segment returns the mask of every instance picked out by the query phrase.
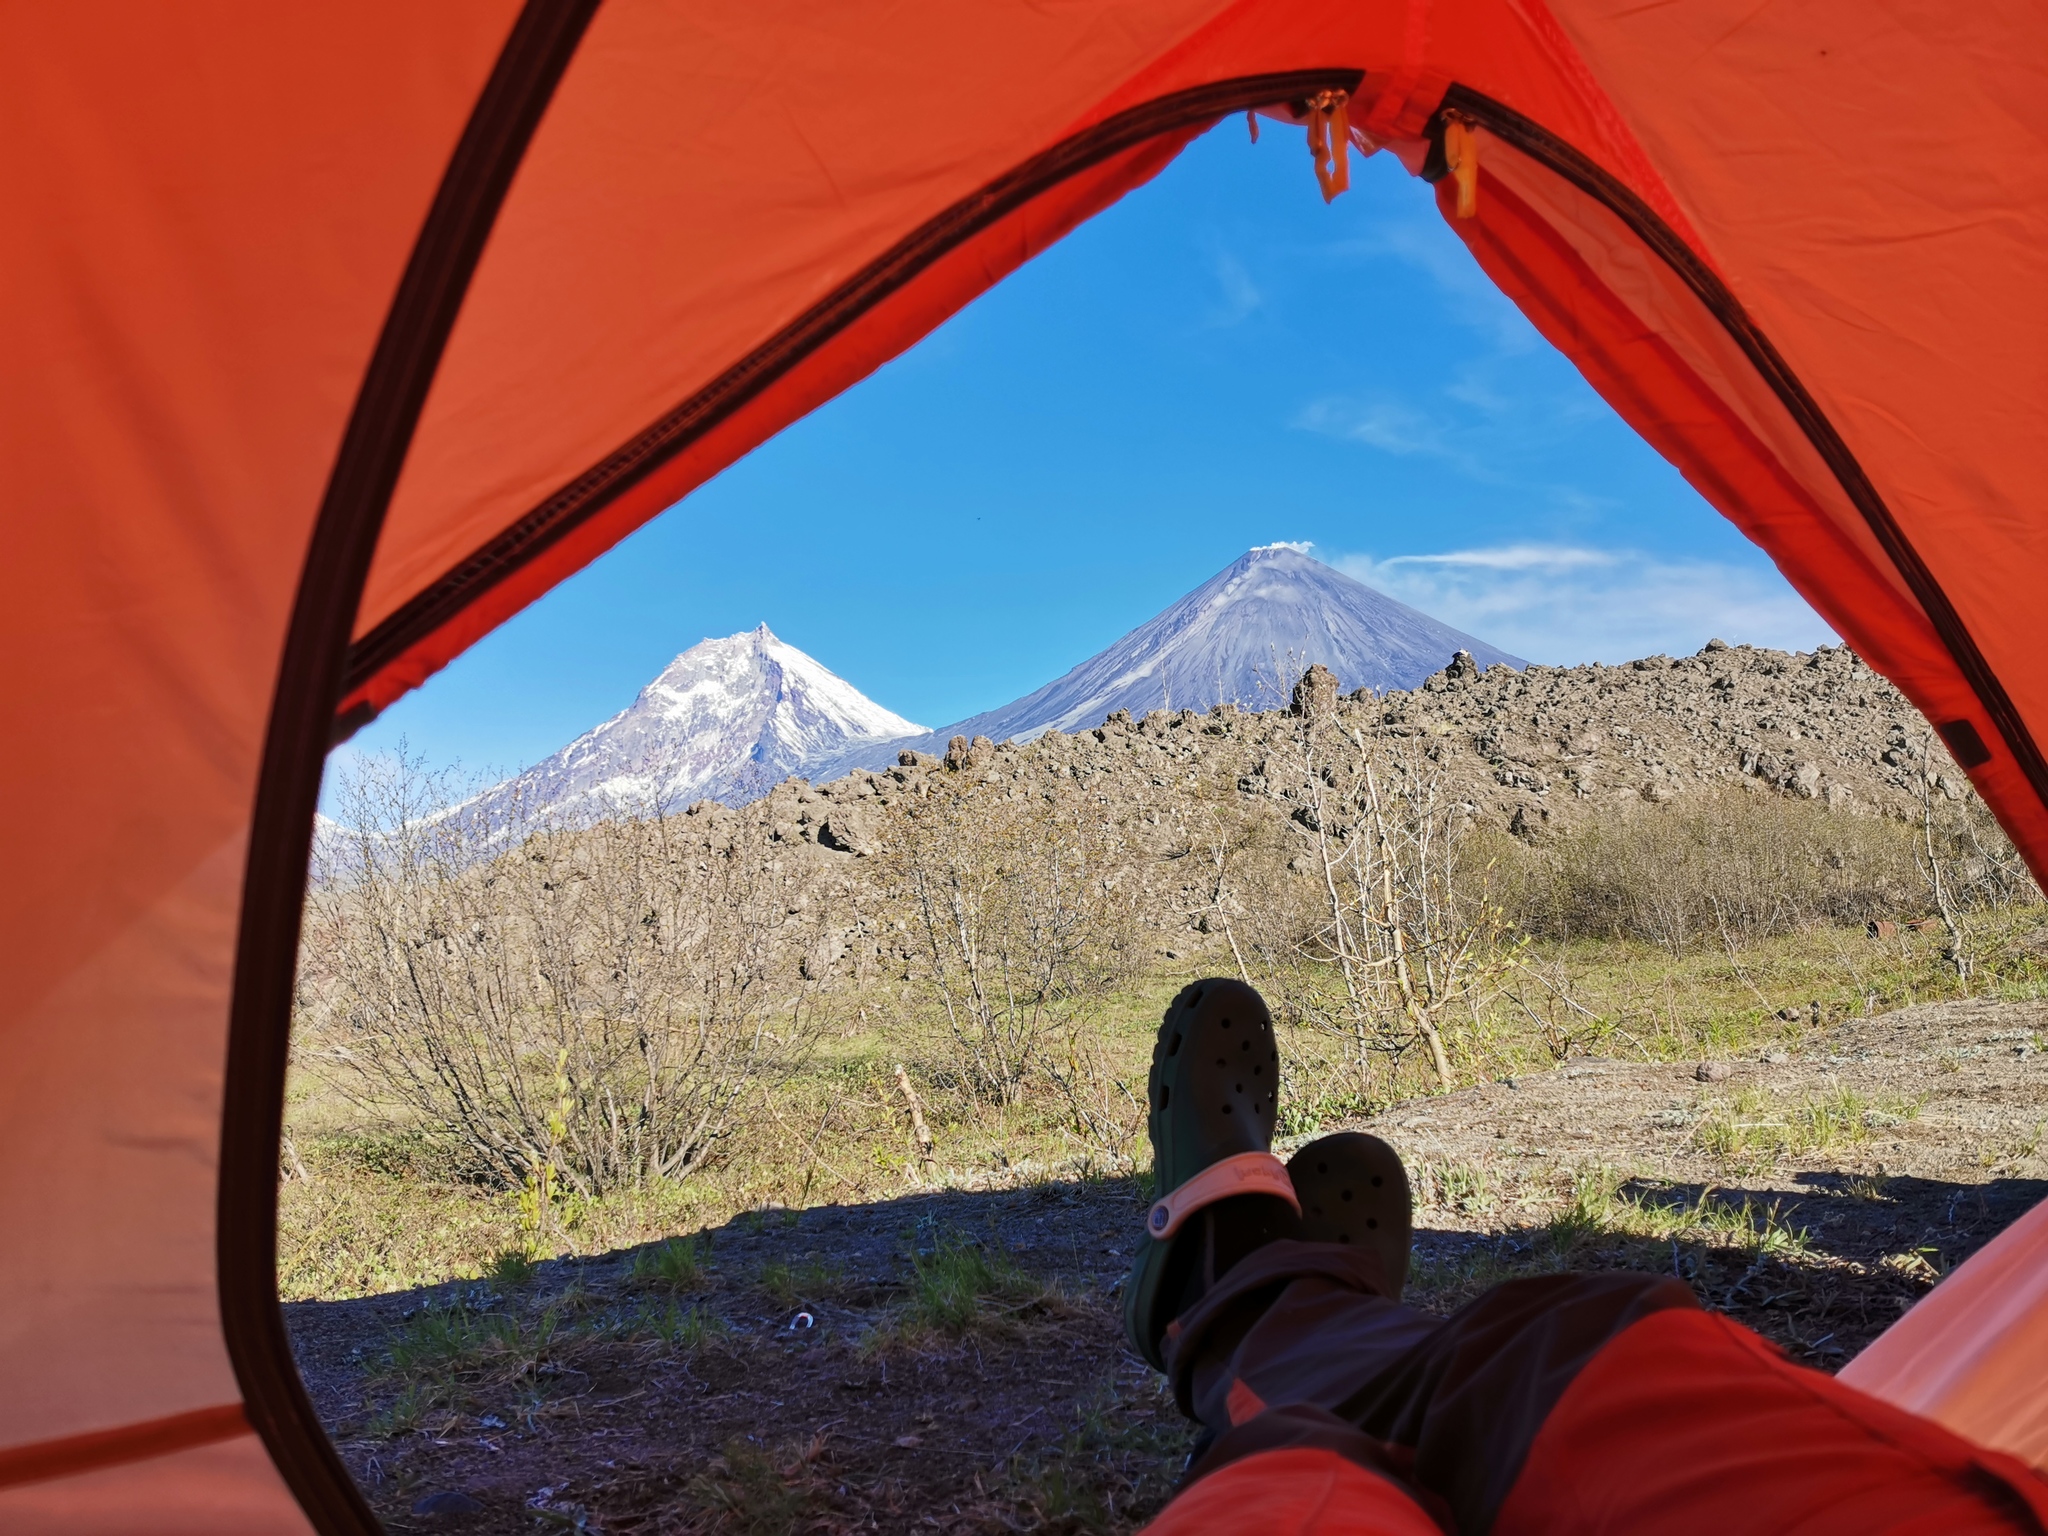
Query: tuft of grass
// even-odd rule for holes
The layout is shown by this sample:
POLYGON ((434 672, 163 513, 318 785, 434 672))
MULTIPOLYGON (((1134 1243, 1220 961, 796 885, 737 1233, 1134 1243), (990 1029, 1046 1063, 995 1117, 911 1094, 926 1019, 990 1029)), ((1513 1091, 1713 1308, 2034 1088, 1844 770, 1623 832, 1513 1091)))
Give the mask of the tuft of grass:
POLYGON ((508 1285, 522 1285, 531 1279, 535 1269, 535 1260, 531 1254, 522 1249, 508 1248, 494 1255, 484 1267, 485 1276, 498 1283, 508 1285))
POLYGON ((707 1309, 697 1306, 684 1307, 671 1300, 659 1306, 642 1308, 633 1318, 630 1336, 652 1337, 673 1351, 687 1353, 726 1338, 730 1331, 727 1324, 707 1309))
POLYGON ((1496 1203, 1485 1168, 1465 1162, 1422 1162, 1412 1170, 1417 1204, 1472 1214, 1490 1210, 1496 1203))
POLYGON ((1919 1115, 1919 1100, 1884 1095, 1873 1101, 1848 1088, 1838 1086, 1787 1105, 1760 1088, 1745 1089, 1724 1103, 1706 1105, 1693 1135, 1698 1147, 1730 1164, 1756 1166, 1781 1158, 1823 1152, 1864 1142, 1873 1130, 1892 1128, 1919 1115))
POLYGON ((631 1281, 677 1291, 695 1288, 702 1280, 710 1245, 707 1237, 700 1235, 685 1237, 673 1237, 649 1246, 635 1255, 630 1272, 631 1281))
POLYGON ((806 1446, 786 1445, 773 1452, 738 1438, 727 1442, 721 1455, 687 1485, 687 1497, 717 1519, 719 1530, 741 1536, 789 1536, 818 1524, 826 1482, 815 1466, 825 1453, 823 1437, 814 1437, 806 1446))
POLYGON ((1884 1267, 1922 1286, 1931 1286, 1945 1277, 1950 1267, 1938 1249, 1928 1246, 1889 1255, 1882 1261, 1884 1267))
POLYGON ((1035 1529, 1091 1534, 1125 1530, 1149 1518, 1169 1498, 1187 1453, 1190 1433, 1163 1382, 1156 1378, 1133 1380, 1107 1377, 1055 1448, 1013 1460, 1004 1475, 1016 1497, 1036 1515, 1035 1529))
POLYGON ((1851 1175, 1845 1178, 1843 1188, 1849 1198, 1860 1203, 1872 1203, 1888 1198, 1889 1177, 1881 1167, 1872 1175, 1851 1175))
POLYGON ((1808 1098, 1794 1110, 1791 1118, 1795 1150, 1806 1151, 1826 1150, 1837 1145, 1859 1142, 1868 1135, 1867 1115, 1872 1107, 1863 1096, 1848 1088, 1838 1086, 1829 1092, 1808 1098))
POLYGON ((833 1294, 841 1285, 843 1278, 841 1271, 812 1254, 796 1265, 774 1260, 760 1269, 757 1283, 779 1306, 790 1307, 804 1301, 817 1301, 833 1294))
POLYGON ((1609 1229, 1629 1235, 1664 1240, 1678 1238, 1739 1250, 1753 1257, 1801 1258, 1812 1251, 1808 1229, 1792 1227, 1783 1215, 1781 1201, 1766 1204, 1747 1196, 1739 1206, 1718 1198, 1711 1188, 1703 1190, 1692 1202, 1660 1200, 1653 1194, 1616 1193, 1610 1205, 1609 1229))
POLYGON ((565 1338, 563 1312, 553 1305, 527 1316, 488 1307, 489 1297, 473 1305, 466 1300, 425 1308, 388 1334, 381 1374, 413 1382, 449 1383, 471 1390, 539 1376, 565 1338))
POLYGON ((1596 1169, 1574 1171, 1565 1207, 1549 1222, 1546 1236, 1552 1251, 1568 1255, 1583 1243, 1617 1228, 1619 1175, 1614 1169, 1603 1165, 1596 1169))
POLYGON ((914 1328, 955 1335, 1000 1323, 1003 1319, 1048 1298, 1048 1288, 1006 1259, 963 1237, 943 1234, 930 1250, 911 1253, 912 1279, 903 1321, 914 1328))
POLYGON ((415 1382, 407 1385, 385 1402, 364 1424, 364 1434, 375 1438, 390 1439, 409 1433, 418 1428, 425 1415, 441 1404, 441 1395, 423 1383, 415 1382))

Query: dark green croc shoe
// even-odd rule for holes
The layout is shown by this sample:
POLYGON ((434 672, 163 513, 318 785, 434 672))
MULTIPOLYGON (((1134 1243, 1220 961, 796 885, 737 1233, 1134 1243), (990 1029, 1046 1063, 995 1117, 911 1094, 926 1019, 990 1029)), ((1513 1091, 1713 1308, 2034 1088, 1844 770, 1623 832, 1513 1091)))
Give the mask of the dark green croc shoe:
POLYGON ((1388 1287, 1387 1299, 1398 1300, 1407 1278, 1412 1244, 1412 1200, 1408 1179, 1400 1157, 1386 1141, 1361 1131, 1327 1135, 1300 1148, 1286 1165, 1301 1205, 1301 1238, 1306 1241, 1338 1243, 1363 1248, 1378 1255, 1388 1287))
POLYGON ((1270 1147, 1277 1119, 1279 1057, 1269 1012, 1257 991, 1239 980, 1212 978, 1190 984, 1167 1007, 1154 1050, 1149 1080, 1148 1122, 1158 1199, 1147 1213, 1147 1229, 1123 1297, 1127 1335, 1141 1356, 1163 1369, 1162 1342, 1167 1325, 1243 1255, 1274 1239, 1299 1235, 1293 1187, 1270 1147))

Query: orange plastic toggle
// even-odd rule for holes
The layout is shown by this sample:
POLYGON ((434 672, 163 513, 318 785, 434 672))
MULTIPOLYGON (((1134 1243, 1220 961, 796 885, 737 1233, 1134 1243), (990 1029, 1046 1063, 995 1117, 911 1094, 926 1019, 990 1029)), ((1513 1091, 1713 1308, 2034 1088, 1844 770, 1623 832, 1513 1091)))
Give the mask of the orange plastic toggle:
POLYGON ((1309 147, 1319 187, 1326 203, 1349 187, 1349 154, 1352 138, 1348 115, 1348 94, 1340 89, 1321 92, 1310 100, 1307 126, 1309 147))
POLYGON ((1479 158, 1476 130, 1466 119, 1454 113, 1446 115, 1444 134, 1445 163, 1456 187, 1456 215, 1461 218, 1472 218, 1476 212, 1479 158))
POLYGON ((1282 1198, 1299 1214, 1301 1206, 1283 1161, 1270 1152, 1247 1152, 1220 1159, 1153 1204, 1147 1218, 1147 1232, 1158 1241, 1170 1238, 1194 1211, 1239 1194, 1264 1194, 1282 1198))

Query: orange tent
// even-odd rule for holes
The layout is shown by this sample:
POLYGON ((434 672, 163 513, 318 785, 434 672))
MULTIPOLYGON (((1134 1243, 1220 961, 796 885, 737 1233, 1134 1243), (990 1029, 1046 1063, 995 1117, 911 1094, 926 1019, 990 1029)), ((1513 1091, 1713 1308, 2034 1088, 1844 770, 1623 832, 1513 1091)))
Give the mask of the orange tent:
MULTIPOLYGON (((5 997, 0 999, 0 1529, 170 1532, 374 1530, 297 1386, 274 1297, 275 1177, 297 917, 325 748, 517 609, 1147 177, 1218 119, 1255 109, 1405 160, 1489 274, 1588 377, 1936 726, 2037 870, 2048 869, 2048 604, 2048 432, 2048 12, 2025 1, 1640 5, 1603 0, 849 0, 528 0, 272 5, 194 0, 185 5, 11 6, 0 52, 0 459, 9 470, 4 588, 5 997)), ((1910 1316, 1864 1383, 2038 1456, 2043 1375, 1929 1371, 1962 1313, 1953 1282, 1910 1316)), ((2020 1332, 2042 1313, 2038 1220, 1987 1282, 2020 1332)))

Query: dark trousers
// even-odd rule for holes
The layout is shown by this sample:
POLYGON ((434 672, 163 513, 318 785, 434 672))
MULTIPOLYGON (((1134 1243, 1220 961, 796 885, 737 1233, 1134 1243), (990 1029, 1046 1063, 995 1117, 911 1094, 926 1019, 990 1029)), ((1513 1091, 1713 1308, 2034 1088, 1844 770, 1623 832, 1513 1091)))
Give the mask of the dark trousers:
POLYGON ((1185 1491, 1152 1528, 1161 1535, 1246 1529, 1362 1536, 1434 1528, 1466 1535, 1529 1536, 1743 1533, 1953 1533, 2048 1532, 2048 1483, 2027 1467, 1790 1362, 1753 1333, 1699 1308, 1689 1289, 1674 1280, 1624 1273, 1554 1275, 1504 1283, 1445 1320, 1384 1300, 1373 1259, 1348 1247, 1278 1241, 1249 1254, 1168 1329, 1168 1376, 1181 1407, 1206 1430, 1185 1491), (1327 1495, 1301 1498, 1303 1476, 1336 1479, 1327 1495))

